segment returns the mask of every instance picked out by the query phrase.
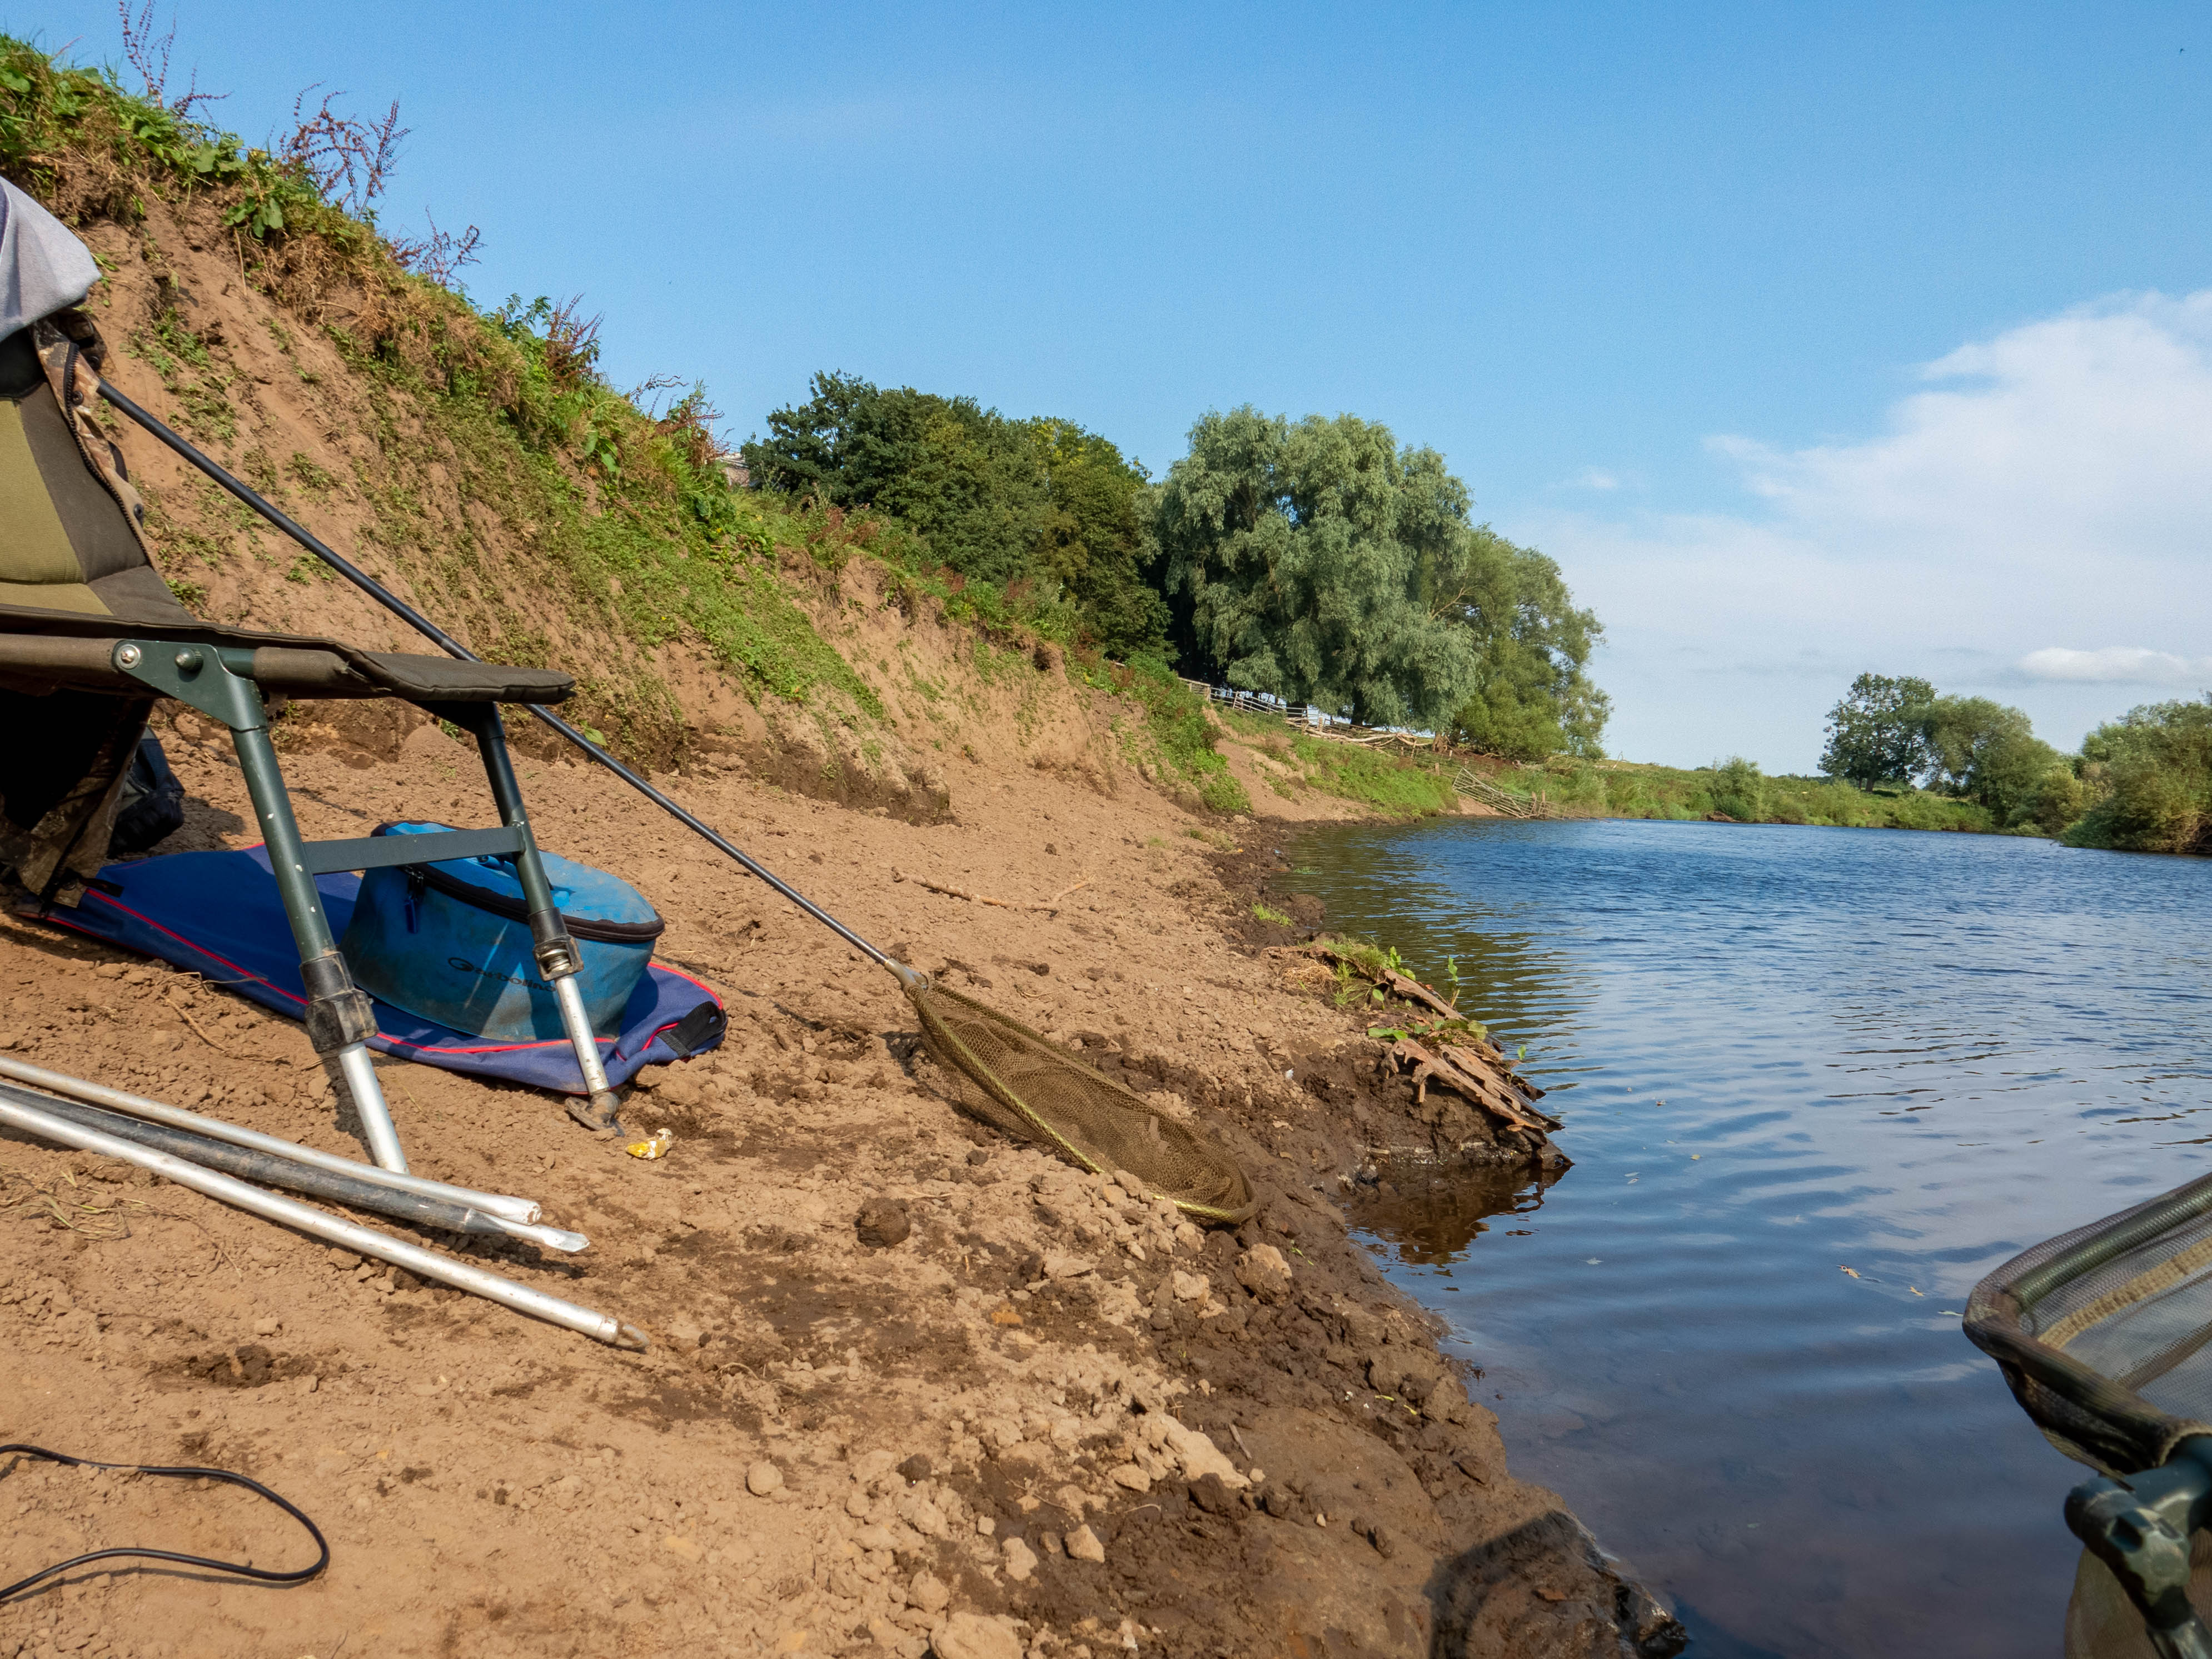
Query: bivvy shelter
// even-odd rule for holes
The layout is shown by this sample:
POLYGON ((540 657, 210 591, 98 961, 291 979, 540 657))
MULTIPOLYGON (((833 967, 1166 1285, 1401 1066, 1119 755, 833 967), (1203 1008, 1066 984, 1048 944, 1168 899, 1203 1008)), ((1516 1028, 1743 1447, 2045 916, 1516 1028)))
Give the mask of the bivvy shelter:
POLYGON ((79 306, 100 275, 88 249, 33 200, 0 179, 0 869, 34 912, 73 908, 105 861, 125 778, 152 709, 163 696, 182 702, 229 731, 299 957, 307 1030, 317 1052, 337 1073, 376 1164, 404 1173, 406 1161, 368 1054, 375 1018, 341 954, 318 892, 318 876, 487 856, 511 863, 524 892, 537 969, 553 990, 590 1105, 569 1109, 594 1127, 612 1124, 617 1104, 575 979, 580 957, 550 890, 507 747, 499 705, 557 703, 574 690, 570 677, 552 670, 365 650, 343 641, 207 624, 178 602, 149 559, 143 505, 100 419, 101 341, 79 306), (265 699, 276 696, 335 699, 400 697, 473 738, 499 820, 495 828, 308 842, 300 834, 270 733, 265 699))

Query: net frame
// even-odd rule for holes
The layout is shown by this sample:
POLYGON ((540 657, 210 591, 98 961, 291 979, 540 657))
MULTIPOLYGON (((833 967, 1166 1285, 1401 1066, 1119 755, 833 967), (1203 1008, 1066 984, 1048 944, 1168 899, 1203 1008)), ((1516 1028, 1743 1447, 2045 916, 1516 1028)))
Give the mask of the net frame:
POLYGON ((1041 1145, 1091 1172, 1115 1176, 1127 1171, 1196 1220, 1225 1225, 1239 1225, 1261 1206, 1242 1168, 1226 1152, 1027 1026, 971 998, 917 976, 905 987, 921 1022, 925 1048, 940 1066, 973 1087, 960 1091, 963 1108, 1008 1133, 1041 1145), (1010 1054, 1033 1077, 1041 1073, 1081 1103, 1033 1098, 1046 1091, 1029 1079, 1006 1076, 1010 1054), (1108 1151, 1108 1143, 1133 1140, 1151 1143, 1135 1152, 1108 1151), (956 1022, 985 1029, 973 1042, 956 1029, 956 1022), (977 1040, 1003 1050, 998 1057, 978 1053, 977 1040), (1096 1120, 1089 1133, 1075 1119, 1086 1113, 1096 1120), (1127 1134, 1097 1133, 1103 1126, 1134 1130, 1127 1134), (958 1012, 949 1020, 946 1006, 958 1012))
POLYGON ((2212 1343, 2212 1174, 2149 1200, 2033 1246, 1986 1275, 1971 1295, 1963 1328, 1967 1337, 1996 1362, 2017 1401, 2061 1452, 2111 1477, 2122 1478, 2165 1465, 2183 1439, 2212 1433, 2212 1425, 2188 1410, 2200 1401, 2212 1417, 2212 1378, 2190 1364, 2212 1343))

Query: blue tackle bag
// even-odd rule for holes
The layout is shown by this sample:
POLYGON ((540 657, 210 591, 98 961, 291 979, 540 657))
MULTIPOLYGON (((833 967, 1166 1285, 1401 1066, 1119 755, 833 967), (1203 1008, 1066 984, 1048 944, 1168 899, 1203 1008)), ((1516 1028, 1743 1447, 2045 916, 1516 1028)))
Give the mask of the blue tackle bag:
MULTIPOLYGON (((368 870, 339 946, 356 984, 379 1000, 460 1031, 519 1044, 565 1035, 555 994, 538 974, 521 881, 512 865, 489 856, 368 870)), ((665 923, 641 894, 612 874, 541 852, 541 862, 580 958, 577 983, 596 1036, 614 1036, 665 923)), ((378 826, 375 836, 437 833, 451 827, 436 823, 394 823, 378 826)))

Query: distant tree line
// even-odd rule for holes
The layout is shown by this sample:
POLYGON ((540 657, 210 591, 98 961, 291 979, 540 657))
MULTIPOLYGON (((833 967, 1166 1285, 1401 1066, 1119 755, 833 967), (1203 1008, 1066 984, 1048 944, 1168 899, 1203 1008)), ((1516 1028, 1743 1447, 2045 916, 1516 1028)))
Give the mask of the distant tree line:
POLYGON ((2212 696, 2141 706, 2092 732, 2076 754, 2066 755, 2035 736, 2027 714, 1987 698, 1942 695, 1924 678, 1861 674, 1829 714, 1821 771, 1869 789, 1917 785, 1980 804, 2000 827, 2058 836, 2071 845, 2138 851, 2212 853, 2212 696))
POLYGON ((1158 483, 1108 440, 1065 419, 1011 419, 969 398, 880 387, 851 375, 817 374, 808 403, 777 410, 743 454, 756 483, 788 494, 894 516, 927 541, 933 556, 964 576, 1071 602, 1081 637, 1117 658, 1153 658, 1186 673, 1372 723, 1443 731, 1470 746, 1516 759, 1598 754, 1610 703, 1587 672, 1602 627, 1571 595, 1556 563, 1472 520, 1470 493, 1433 449, 1401 446, 1387 427, 1350 416, 1289 420, 1247 407, 1202 417, 1191 429, 1188 453, 1158 483))

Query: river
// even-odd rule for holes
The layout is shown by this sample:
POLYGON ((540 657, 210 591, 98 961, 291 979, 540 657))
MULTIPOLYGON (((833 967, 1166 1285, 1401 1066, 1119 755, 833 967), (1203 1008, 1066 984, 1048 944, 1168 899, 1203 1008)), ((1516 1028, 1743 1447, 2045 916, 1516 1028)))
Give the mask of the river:
POLYGON ((1354 1210, 1386 1272, 1450 1323, 1454 1351, 1483 1370, 1476 1395, 1498 1413, 1516 1473, 1555 1487, 1608 1547, 1679 1609, 1698 1659, 2057 1655, 2076 1554, 2059 1506, 2083 1471, 2044 1442, 1959 1326, 1972 1285, 2018 1249, 2192 1178, 2212 1163, 2212 861, 2070 851, 2036 839, 1692 823, 1451 821, 1306 830, 1282 846, 1297 873, 1285 883, 1327 902, 1329 927, 1394 945, 1433 984, 1455 960, 1465 1006, 1526 1059, 1576 1166, 1547 1191, 1413 1186, 1354 1210))

